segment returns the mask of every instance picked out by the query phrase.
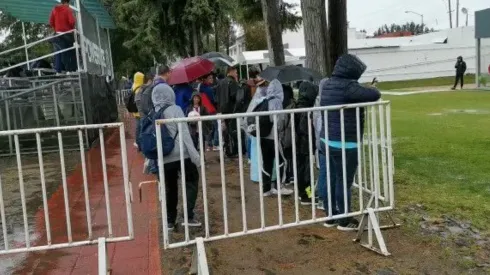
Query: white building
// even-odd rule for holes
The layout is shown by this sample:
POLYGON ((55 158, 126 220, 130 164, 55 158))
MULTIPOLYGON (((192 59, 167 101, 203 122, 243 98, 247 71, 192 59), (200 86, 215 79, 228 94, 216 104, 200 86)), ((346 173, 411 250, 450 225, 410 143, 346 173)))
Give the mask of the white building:
MULTIPOLYGON (((443 30, 418 36, 383 38, 366 38, 365 33, 358 32, 350 27, 348 31, 348 42, 349 52, 357 55, 368 65, 368 69, 361 79, 362 83, 369 81, 376 76, 381 81, 387 81, 413 79, 428 78, 453 75, 456 57, 461 56, 465 59, 468 69, 467 73, 475 73, 475 43, 474 26, 443 30)), ((304 64, 305 55, 303 27, 296 32, 287 31, 283 33, 283 41, 285 48, 287 64, 304 64)), ((269 65, 268 54, 266 50, 261 52, 262 58, 257 58, 259 52, 247 52, 243 35, 237 40, 237 44, 230 48, 230 52, 233 58, 242 64, 260 64, 269 65)), ((482 66, 490 66, 490 40, 482 40, 482 66)))

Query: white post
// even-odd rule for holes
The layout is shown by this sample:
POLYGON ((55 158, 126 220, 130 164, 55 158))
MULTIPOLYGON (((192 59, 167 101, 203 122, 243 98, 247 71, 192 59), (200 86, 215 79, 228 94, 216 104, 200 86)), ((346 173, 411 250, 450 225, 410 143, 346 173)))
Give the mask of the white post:
POLYGON ((247 76, 246 77, 248 81, 249 78, 249 69, 248 62, 244 63, 246 64, 246 72, 247 76))
POLYGON ((106 29, 107 31, 108 44, 109 50, 109 54, 110 64, 112 76, 113 80, 115 78, 113 64, 112 50, 111 45, 110 33, 109 29, 106 29))
POLYGON ((475 75, 475 79, 477 88, 481 87, 480 86, 480 78, 479 80, 481 73, 481 40, 480 38, 476 38, 476 62, 475 75))
POLYGON ((23 37, 25 53, 27 65, 28 70, 30 70, 29 57, 28 55, 27 40, 25 28, 25 25, 23 21, 22 24, 23 37))
POLYGON ((76 0, 76 8, 78 11, 77 15, 77 19, 78 31, 80 35, 80 40, 79 38, 81 52, 82 56, 82 60, 83 70, 79 70, 82 71, 87 71, 87 57, 84 51, 85 50, 85 46, 84 43, 85 39, 83 29, 83 25, 81 15, 81 5, 80 0, 76 0))

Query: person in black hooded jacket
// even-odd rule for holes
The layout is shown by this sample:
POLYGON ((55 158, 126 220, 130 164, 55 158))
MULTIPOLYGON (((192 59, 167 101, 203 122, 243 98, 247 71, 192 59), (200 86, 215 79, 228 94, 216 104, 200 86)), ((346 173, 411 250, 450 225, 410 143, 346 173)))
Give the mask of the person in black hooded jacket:
MULTIPOLYGON (((321 141, 319 150, 320 170, 319 180, 326 180, 326 144, 329 148, 330 178, 330 190, 323 189, 320 195, 325 205, 328 205, 328 198, 332 199, 332 215, 350 213, 351 195, 351 188, 358 166, 357 121, 356 108, 348 108, 343 110, 344 116, 343 122, 344 128, 344 135, 342 139, 341 122, 341 114, 340 110, 328 111, 328 137, 325 136, 325 120, 322 124, 321 141), (344 201, 344 184, 343 161, 342 152, 345 148, 346 178, 347 202, 344 201)), ((375 87, 364 87, 357 82, 368 67, 355 55, 347 54, 340 57, 337 61, 331 78, 327 80, 322 87, 320 106, 329 106, 379 101, 381 94, 375 87)), ((344 231, 358 230, 359 222, 353 218, 346 218, 335 221, 327 221, 324 226, 329 227, 337 226, 337 229, 344 231)), ((363 137, 365 116, 364 108, 360 108, 359 123, 361 142, 363 137)), ((328 208, 324 209, 328 216, 328 208)), ((320 187, 325 184, 319 182, 320 187)))
MULTIPOLYGON (((308 195, 307 189, 310 185, 311 181, 310 170, 310 155, 309 142, 308 119, 308 114, 312 118, 312 113, 296 113, 295 117, 296 151, 298 184, 298 189, 300 200, 302 205, 311 205, 311 199, 308 195)), ((302 82, 300 85, 298 99, 296 104, 296 108, 311 108, 314 106, 316 98, 319 92, 319 87, 309 82, 302 82)), ((315 151, 315 137, 313 123, 315 122, 311 118, 310 122, 312 131, 311 131, 313 150, 313 155, 315 151)))

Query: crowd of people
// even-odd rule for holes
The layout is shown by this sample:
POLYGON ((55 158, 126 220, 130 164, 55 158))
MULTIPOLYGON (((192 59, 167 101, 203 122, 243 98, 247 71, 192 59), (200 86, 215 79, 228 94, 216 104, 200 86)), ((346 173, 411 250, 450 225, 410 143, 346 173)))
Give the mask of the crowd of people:
MULTIPOLYGON (((188 227, 200 227, 201 223, 194 213, 198 191, 199 173, 198 168, 201 164, 200 137, 204 139, 206 151, 223 149, 227 157, 234 158, 242 151, 249 159, 251 180, 257 183, 261 172, 263 183, 262 193, 264 197, 293 195, 294 191, 288 187, 294 179, 293 164, 292 135, 295 135, 298 193, 302 205, 316 204, 329 215, 327 207, 321 206, 330 204, 332 216, 349 212, 351 196, 350 191, 358 165, 357 160, 358 141, 357 136, 358 122, 362 134, 364 126, 364 110, 361 110, 359 122, 355 109, 345 109, 342 124, 340 111, 329 111, 327 124, 323 121, 324 116, 319 112, 294 114, 294 130, 290 114, 246 118, 242 119, 242 125, 238 126, 235 119, 225 120, 220 129, 216 121, 203 121, 201 128, 194 122, 184 123, 179 127, 177 123, 165 123, 162 129, 162 141, 167 208, 167 220, 170 231, 177 225, 178 179, 184 174, 187 198, 188 227), (319 172, 317 187, 318 198, 311 198, 310 147, 310 137, 313 141, 313 149, 318 155, 317 165, 319 172), (237 142, 238 131, 242 131, 242 137, 246 137, 246 142, 237 142), (330 177, 330 190, 327 190, 326 177, 330 177), (276 161, 275 150, 278 145, 279 157, 276 161), (276 128, 279 144, 274 143, 276 128), (221 130, 224 142, 218 142, 221 130), (344 190, 347 190, 347 202, 344 202, 344 190), (343 138, 341 132, 341 124, 345 126, 343 138), (344 175, 348 186, 343 189, 344 175), (185 166, 179 164, 183 155, 185 166), (315 134, 312 138, 310 129, 314 129, 315 134), (256 151, 259 142, 261 152, 256 151), (325 126, 329 128, 325 137, 325 126), (243 148, 238 148, 238 144, 244 144, 243 148), (345 161, 346 172, 342 170, 345 161), (330 167, 326 167, 328 158, 330 167)), ((318 85, 307 80, 297 83, 300 91, 295 99, 292 86, 280 83, 277 79, 270 80, 262 79, 257 69, 251 70, 248 81, 239 81, 236 67, 229 67, 225 77, 218 77, 214 74, 205 75, 193 82, 171 86, 167 84, 172 72, 168 66, 161 66, 156 72, 145 74, 138 72, 133 77, 132 93, 126 98, 126 106, 136 119, 136 146, 143 152, 147 146, 147 132, 156 129, 148 127, 148 120, 196 117, 218 114, 248 113, 320 106, 325 106, 378 101, 381 93, 374 87, 365 87, 357 82, 366 69, 366 65, 356 56, 348 54, 338 58, 331 78, 325 78, 318 85)), ((346 231, 356 230, 360 223, 354 218, 345 218, 326 222, 324 226, 346 231)), ((159 177, 159 167, 155 156, 145 152, 147 171, 159 177)))

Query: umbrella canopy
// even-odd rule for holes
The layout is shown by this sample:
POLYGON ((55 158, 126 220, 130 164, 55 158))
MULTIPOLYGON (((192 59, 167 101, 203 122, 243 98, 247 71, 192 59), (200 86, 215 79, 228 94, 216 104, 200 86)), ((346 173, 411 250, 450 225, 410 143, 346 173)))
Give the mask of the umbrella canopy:
POLYGON ((210 73, 214 70, 214 64, 210 61, 206 59, 199 57, 190 57, 182 60, 172 67, 172 72, 167 84, 173 85, 192 82, 200 77, 210 73))
POLYGON ((288 65, 286 66, 268 67, 260 73, 260 76, 267 81, 271 81, 275 79, 282 83, 286 83, 304 80, 317 81, 321 80, 323 78, 321 74, 313 70, 306 68, 294 65, 288 65))
POLYGON ((221 67, 230 67, 235 65, 233 61, 233 63, 226 59, 219 57, 215 57, 213 58, 209 58, 207 59, 214 63, 215 63, 216 66, 221 67))
POLYGON ((234 61, 234 59, 228 55, 223 53, 217 52, 209 52, 202 55, 201 56, 202 58, 207 59, 221 58, 230 62, 231 63, 235 62, 234 61))

